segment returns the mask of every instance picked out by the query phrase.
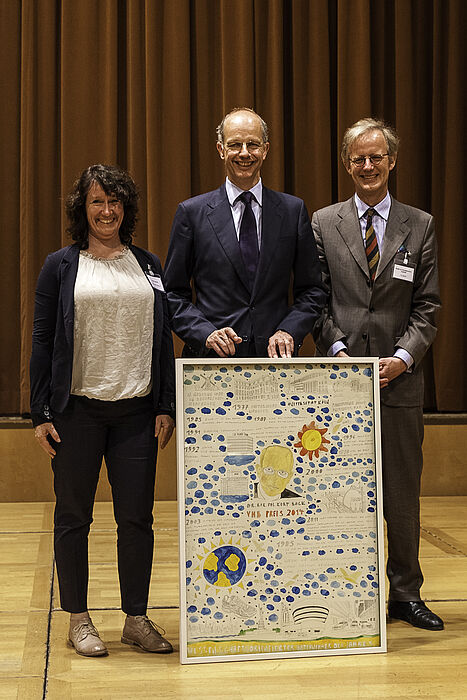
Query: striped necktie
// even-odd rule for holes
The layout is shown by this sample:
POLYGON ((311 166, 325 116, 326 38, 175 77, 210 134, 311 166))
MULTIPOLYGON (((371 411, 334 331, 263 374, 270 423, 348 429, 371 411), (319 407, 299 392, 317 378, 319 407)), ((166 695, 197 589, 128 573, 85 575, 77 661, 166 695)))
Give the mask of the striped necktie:
POLYGON ((374 214, 376 213, 374 209, 370 208, 365 212, 366 221, 367 219, 365 234, 365 249, 368 262, 370 277, 371 281, 374 281, 379 260, 379 252, 378 243, 372 221, 374 214))

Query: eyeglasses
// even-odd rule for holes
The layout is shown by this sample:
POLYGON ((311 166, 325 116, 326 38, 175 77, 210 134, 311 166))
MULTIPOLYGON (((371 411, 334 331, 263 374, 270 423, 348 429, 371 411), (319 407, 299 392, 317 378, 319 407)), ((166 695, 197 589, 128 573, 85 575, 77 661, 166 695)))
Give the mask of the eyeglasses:
POLYGON ((88 207, 93 207, 100 208, 106 205, 111 209, 116 208, 124 205, 120 200, 114 199, 110 199, 106 201, 99 199, 95 199, 87 204, 88 207))
POLYGON ((233 153, 237 153, 241 151, 244 145, 250 154, 259 151, 265 144, 253 141, 248 142, 234 142, 225 144, 225 148, 229 151, 233 153))
POLYGON ((286 478, 291 476, 291 475, 288 471, 284 470, 277 470, 272 467, 268 466, 264 467, 263 472, 265 475, 270 476, 274 474, 276 474, 281 478, 286 478))
POLYGON ((380 164, 384 158, 389 156, 389 152, 385 154, 379 154, 364 156, 359 156, 355 158, 349 158, 349 161, 353 164, 359 167, 365 164, 367 160, 370 160, 371 164, 376 165, 380 164))

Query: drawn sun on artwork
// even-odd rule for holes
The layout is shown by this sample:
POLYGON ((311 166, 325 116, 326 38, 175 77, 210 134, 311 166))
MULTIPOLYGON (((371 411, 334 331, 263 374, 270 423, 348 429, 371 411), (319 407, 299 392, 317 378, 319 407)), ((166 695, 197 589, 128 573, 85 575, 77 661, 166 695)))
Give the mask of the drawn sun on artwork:
POLYGON ((300 456, 308 455, 310 459, 314 456, 318 458, 320 451, 327 452, 328 448, 324 445, 331 442, 323 436, 327 432, 327 428, 318 428, 312 420, 308 425, 304 425, 301 431, 298 432, 299 442, 295 443, 294 446, 300 448, 300 456))
POLYGON ((248 564, 256 560, 254 559, 247 559, 247 549, 241 548, 241 540, 234 542, 232 538, 227 542, 220 538, 218 543, 212 543, 210 548, 203 546, 204 553, 197 555, 199 563, 196 569, 198 573, 198 577, 195 582, 203 578, 205 584, 218 588, 231 589, 234 585, 244 589, 243 578, 253 575, 247 571, 248 564))

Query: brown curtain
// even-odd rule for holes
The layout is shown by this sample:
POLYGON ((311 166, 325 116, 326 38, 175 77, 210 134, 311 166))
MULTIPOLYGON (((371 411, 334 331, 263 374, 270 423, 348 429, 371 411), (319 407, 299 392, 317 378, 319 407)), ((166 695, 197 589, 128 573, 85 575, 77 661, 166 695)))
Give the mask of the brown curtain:
POLYGON ((465 292, 465 250, 462 207, 466 200, 464 131, 466 120, 465 66, 467 13, 465 0, 78 0, 0 0, 1 143, 0 172, 1 301, 0 414, 28 411, 28 370, 35 281, 46 254, 67 244, 62 202, 79 171, 94 162, 118 163, 131 171, 142 193, 140 222, 136 242, 165 258, 171 222, 178 201, 218 186, 224 173, 215 148, 215 127, 225 112, 238 105, 251 105, 267 120, 271 130, 271 149, 262 174, 267 185, 304 197, 310 211, 351 195, 351 182, 339 161, 339 147, 344 128, 364 115, 380 116, 395 124, 403 140, 391 191, 400 200, 434 213, 437 222, 443 307, 436 342, 426 361, 426 407, 443 411, 467 411, 465 292))

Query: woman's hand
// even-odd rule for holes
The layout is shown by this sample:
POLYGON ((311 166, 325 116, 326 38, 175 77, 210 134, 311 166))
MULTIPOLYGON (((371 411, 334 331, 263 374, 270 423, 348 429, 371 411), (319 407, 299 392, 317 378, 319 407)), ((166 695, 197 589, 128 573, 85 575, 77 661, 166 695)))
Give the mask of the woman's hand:
POLYGON ((159 440, 160 449, 164 449, 171 437, 174 429, 175 423, 171 416, 165 414, 161 414, 156 416, 155 428, 155 435, 159 440))
POLYGON ((42 449, 46 452, 48 456, 52 458, 56 455, 56 451, 55 451, 47 438, 48 434, 56 442, 62 442, 52 422, 47 422, 39 425, 35 428, 35 437, 42 449))

